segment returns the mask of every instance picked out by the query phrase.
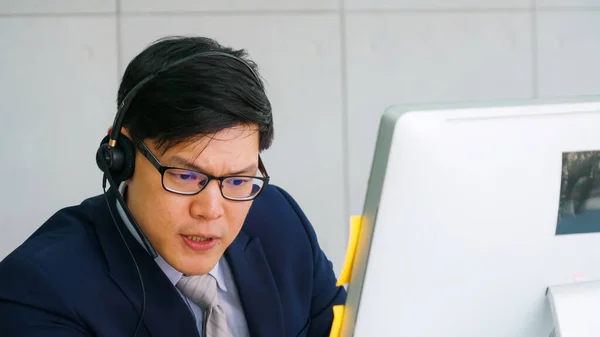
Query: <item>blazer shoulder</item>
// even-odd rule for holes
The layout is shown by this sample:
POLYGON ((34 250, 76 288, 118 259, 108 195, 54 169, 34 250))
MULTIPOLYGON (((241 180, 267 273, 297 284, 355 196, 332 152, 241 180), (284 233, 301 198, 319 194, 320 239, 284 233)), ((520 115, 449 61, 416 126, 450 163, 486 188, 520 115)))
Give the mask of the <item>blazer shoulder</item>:
POLYGON ((4 258, 0 263, 0 274, 3 281, 0 285, 0 293, 5 289, 7 281, 18 278, 20 274, 30 275, 29 279, 36 277, 43 277, 46 284, 55 284, 60 288, 64 288, 67 293, 72 293, 73 286, 82 287, 76 283, 90 279, 99 269, 105 269, 104 257, 100 248, 93 220, 93 213, 90 202, 94 200, 89 199, 78 205, 66 207, 57 211, 20 245, 4 258))
POLYGON ((315 231, 311 223, 297 201, 285 189, 275 185, 269 185, 255 201, 251 208, 243 228, 245 233, 258 238, 268 253, 281 255, 299 254, 304 258, 310 255, 314 258, 320 249, 315 231))
POLYGON ((16 321, 0 321, 0 325, 15 329, 34 328, 19 319, 21 313, 26 312, 30 320, 41 322, 47 320, 73 331, 85 332, 85 323, 81 316, 81 308, 85 307, 86 296, 102 287, 106 288, 103 278, 106 273, 106 265, 103 261, 103 255, 100 250, 93 221, 93 213, 88 200, 79 205, 66 207, 58 211, 46 221, 28 238, 0 262, 0 303, 8 317, 15 316, 16 321))
POLYGON ((87 251, 94 251, 97 246, 97 237, 93 219, 94 216, 93 199, 87 199, 78 205, 70 206, 61 209, 56 212, 50 217, 39 227, 20 245, 9 255, 25 256, 46 265, 54 260, 68 260, 79 256, 87 251), (72 254, 75 252, 79 254, 72 254))

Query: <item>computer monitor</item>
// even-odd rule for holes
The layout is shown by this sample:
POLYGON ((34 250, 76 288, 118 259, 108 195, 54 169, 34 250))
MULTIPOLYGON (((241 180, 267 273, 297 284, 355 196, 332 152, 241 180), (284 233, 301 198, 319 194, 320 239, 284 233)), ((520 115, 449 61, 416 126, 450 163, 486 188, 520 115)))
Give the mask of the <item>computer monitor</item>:
MULTIPOLYGON (((587 100, 536 101, 486 105, 449 105, 422 107, 393 106, 386 110, 381 120, 362 217, 362 223, 341 329, 341 336, 474 337, 538 337, 559 336, 556 322, 562 319, 563 336, 570 337, 565 331, 573 331, 571 317, 595 317, 595 328, 600 328, 600 287, 594 281, 600 280, 600 97, 587 100), (563 316, 558 318, 547 289, 556 286, 557 295, 563 284, 572 296, 561 305, 563 316), (595 296, 598 301, 585 301, 595 296)), ((575 323, 581 337, 586 337, 590 327, 575 323)))

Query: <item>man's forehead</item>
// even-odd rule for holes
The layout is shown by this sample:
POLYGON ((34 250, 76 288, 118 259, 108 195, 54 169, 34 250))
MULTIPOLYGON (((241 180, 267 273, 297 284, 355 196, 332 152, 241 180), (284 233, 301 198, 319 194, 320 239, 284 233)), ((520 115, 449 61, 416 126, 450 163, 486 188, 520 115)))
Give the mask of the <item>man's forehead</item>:
POLYGON ((237 126, 221 130, 215 133, 189 136, 185 138, 166 140, 161 141, 156 139, 150 140, 152 147, 164 155, 176 153, 189 152, 200 154, 210 147, 218 147, 220 151, 228 152, 248 148, 249 151, 258 146, 259 138, 259 131, 257 127, 237 126))
POLYGON ((220 171, 237 171, 243 168, 251 168, 258 165, 259 146, 258 141, 258 135, 249 139, 245 133, 236 138, 202 137, 197 139, 179 143, 174 145, 168 149, 160 156, 165 165, 174 166, 183 166, 190 168, 207 171, 217 170, 220 171))

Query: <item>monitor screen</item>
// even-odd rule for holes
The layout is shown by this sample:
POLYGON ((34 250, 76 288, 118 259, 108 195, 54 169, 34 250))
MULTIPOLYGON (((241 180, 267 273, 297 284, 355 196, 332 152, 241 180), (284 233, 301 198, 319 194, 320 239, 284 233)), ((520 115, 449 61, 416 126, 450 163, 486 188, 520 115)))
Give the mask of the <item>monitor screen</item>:
POLYGON ((422 107, 393 106, 386 110, 381 120, 362 219, 362 224, 341 330, 343 336, 478 337, 545 337, 557 335, 546 290, 552 286, 600 280, 600 99, 591 100, 535 101, 496 105, 453 105, 422 107))

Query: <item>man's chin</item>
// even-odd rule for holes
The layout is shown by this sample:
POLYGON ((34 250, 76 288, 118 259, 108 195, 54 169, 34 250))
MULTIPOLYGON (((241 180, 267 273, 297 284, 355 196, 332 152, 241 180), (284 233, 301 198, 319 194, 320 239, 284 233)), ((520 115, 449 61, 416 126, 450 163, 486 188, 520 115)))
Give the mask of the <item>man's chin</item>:
POLYGON ((189 275, 201 275, 208 274, 217 264, 218 260, 214 261, 205 261, 199 262, 197 257, 196 259, 182 263, 175 268, 184 274, 189 275))

